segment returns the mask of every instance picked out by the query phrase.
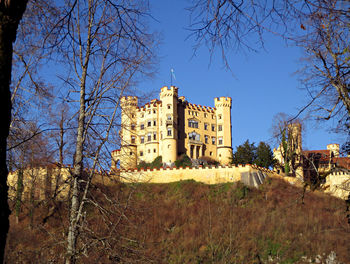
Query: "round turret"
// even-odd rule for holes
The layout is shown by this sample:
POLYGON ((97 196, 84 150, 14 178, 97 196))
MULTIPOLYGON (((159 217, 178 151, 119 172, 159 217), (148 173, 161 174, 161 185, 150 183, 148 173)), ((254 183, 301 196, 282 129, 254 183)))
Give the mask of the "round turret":
POLYGON ((229 164, 232 153, 232 148, 231 119, 231 115, 232 99, 229 97, 222 97, 218 98, 215 98, 214 101, 216 109, 216 120, 217 142, 216 140, 217 148, 217 158, 220 163, 225 165, 229 164))
POLYGON ((178 132, 177 121, 178 117, 177 114, 178 92, 178 88, 174 86, 168 87, 161 87, 160 98, 162 102, 161 109, 160 120, 162 120, 162 125, 160 126, 161 136, 162 134, 161 143, 161 150, 162 158, 163 162, 170 164, 176 161, 177 157, 177 137, 178 132))

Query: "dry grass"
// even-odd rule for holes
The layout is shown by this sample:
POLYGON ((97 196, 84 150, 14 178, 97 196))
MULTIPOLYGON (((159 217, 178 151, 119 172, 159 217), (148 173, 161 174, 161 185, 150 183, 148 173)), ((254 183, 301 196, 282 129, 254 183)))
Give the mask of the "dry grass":
MULTIPOLYGON (((349 263, 350 241, 350 228, 345 218, 345 202, 321 193, 306 193, 303 205, 301 201, 302 190, 292 186, 282 181, 273 179, 268 181, 258 189, 252 189, 239 184, 206 185, 192 181, 186 181, 167 184, 138 184, 128 185, 122 184, 112 187, 98 186, 92 191, 91 198, 100 207, 90 204, 86 207, 86 216, 83 223, 79 247, 81 248, 80 263, 264 263, 270 258, 279 263, 303 263, 301 259, 305 256, 312 259, 318 255, 329 254, 333 251, 337 253, 337 259, 343 263, 349 263)), ((17 225, 12 217, 7 254, 8 263, 62 263, 64 255, 64 237, 67 225, 67 209, 62 203, 58 212, 43 225, 42 220, 45 214, 42 208, 37 210, 33 229, 28 228, 28 217, 23 213, 22 220, 17 225)))

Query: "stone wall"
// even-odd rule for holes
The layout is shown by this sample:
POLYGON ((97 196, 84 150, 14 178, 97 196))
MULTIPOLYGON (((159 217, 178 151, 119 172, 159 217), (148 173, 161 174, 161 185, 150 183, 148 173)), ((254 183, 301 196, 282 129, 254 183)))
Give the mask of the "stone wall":
POLYGON ((326 179, 326 183, 324 185, 325 192, 329 193, 332 195, 342 199, 348 199, 348 198, 350 194, 350 173, 348 172, 338 171, 340 172, 333 172, 332 174, 328 175, 326 179))
POLYGON ((119 172, 120 180, 124 182, 137 182, 160 183, 166 183, 184 180, 190 180, 190 179, 208 184, 216 184, 221 183, 242 181, 249 185, 254 186, 260 185, 266 176, 271 176, 275 173, 267 169, 258 167, 253 165, 240 165, 238 166, 230 166, 204 167, 200 166, 196 168, 188 168, 190 167, 182 168, 163 168, 157 169, 123 170, 119 172))

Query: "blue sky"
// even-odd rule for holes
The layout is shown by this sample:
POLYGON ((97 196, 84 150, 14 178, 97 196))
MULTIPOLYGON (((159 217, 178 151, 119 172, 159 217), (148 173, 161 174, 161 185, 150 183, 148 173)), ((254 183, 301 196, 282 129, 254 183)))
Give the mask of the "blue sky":
MULTIPOLYGON (((298 76, 294 74, 300 67, 299 60, 303 53, 298 48, 286 45, 281 39, 273 36, 267 36, 265 43, 265 49, 257 53, 250 52, 230 53, 228 58, 233 74, 224 68, 220 55, 215 54, 210 63, 210 55, 206 47, 201 47, 193 57, 193 39, 187 39, 190 33, 187 29, 189 24, 189 15, 185 8, 189 1, 176 1, 164 0, 152 2, 151 11, 155 19, 151 26, 161 33, 161 42, 158 55, 160 59, 158 72, 154 79, 138 83, 138 88, 150 91, 155 91, 154 96, 158 96, 159 88, 170 84, 170 68, 174 69, 176 78, 173 82, 179 89, 179 95, 183 95, 192 103, 210 106, 214 106, 214 97, 225 96, 232 96, 232 142, 234 148, 248 139, 252 142, 268 141, 271 137, 270 129, 272 125, 274 115, 282 111, 292 116, 308 102, 306 94, 300 87, 298 76)), ((305 134, 303 138, 303 147, 309 149, 325 149, 328 143, 341 143, 345 140, 344 136, 330 133, 328 128, 334 125, 330 122, 317 124, 313 122, 307 123, 305 134)))

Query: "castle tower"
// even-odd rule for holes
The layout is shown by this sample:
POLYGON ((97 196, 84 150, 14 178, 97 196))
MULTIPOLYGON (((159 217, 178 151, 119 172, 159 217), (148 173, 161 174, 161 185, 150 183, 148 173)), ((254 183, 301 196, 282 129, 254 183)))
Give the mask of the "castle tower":
POLYGON ((330 154, 333 154, 333 157, 339 157, 339 144, 328 144, 327 146, 327 150, 331 151, 330 152, 330 154))
POLYGON ((217 137, 217 159, 220 163, 225 165, 229 164, 232 153, 232 147, 231 124, 231 109, 232 99, 229 97, 221 97, 214 99, 216 109, 217 137))
POLYGON ((296 122, 288 125, 288 127, 289 147, 291 148, 292 153, 296 154, 294 157, 293 161, 291 161, 291 167, 293 167, 293 172, 297 178, 301 179, 302 181, 304 178, 303 164, 302 153, 302 136, 301 132, 302 128, 300 123, 296 122))
POLYGON ((293 123, 288 125, 288 132, 290 140, 290 144, 291 150, 297 154, 299 157, 302 151, 302 143, 301 128, 301 124, 299 123, 293 123))
POLYGON ((137 138, 136 127, 137 121, 136 116, 138 100, 137 97, 129 96, 127 97, 122 97, 120 103, 122 112, 121 113, 121 128, 120 132, 121 144, 121 148, 117 155, 115 155, 114 159, 120 159, 120 168, 125 169, 136 168, 137 164, 137 138))
POLYGON ((166 163, 172 163, 176 161, 177 157, 177 137, 178 139, 177 122, 178 117, 177 114, 178 90, 178 88, 174 86, 169 87, 165 86, 161 88, 160 97, 162 103, 160 111, 159 118, 161 122, 160 124, 161 128, 160 127, 161 135, 160 133, 161 148, 162 160, 166 163))

